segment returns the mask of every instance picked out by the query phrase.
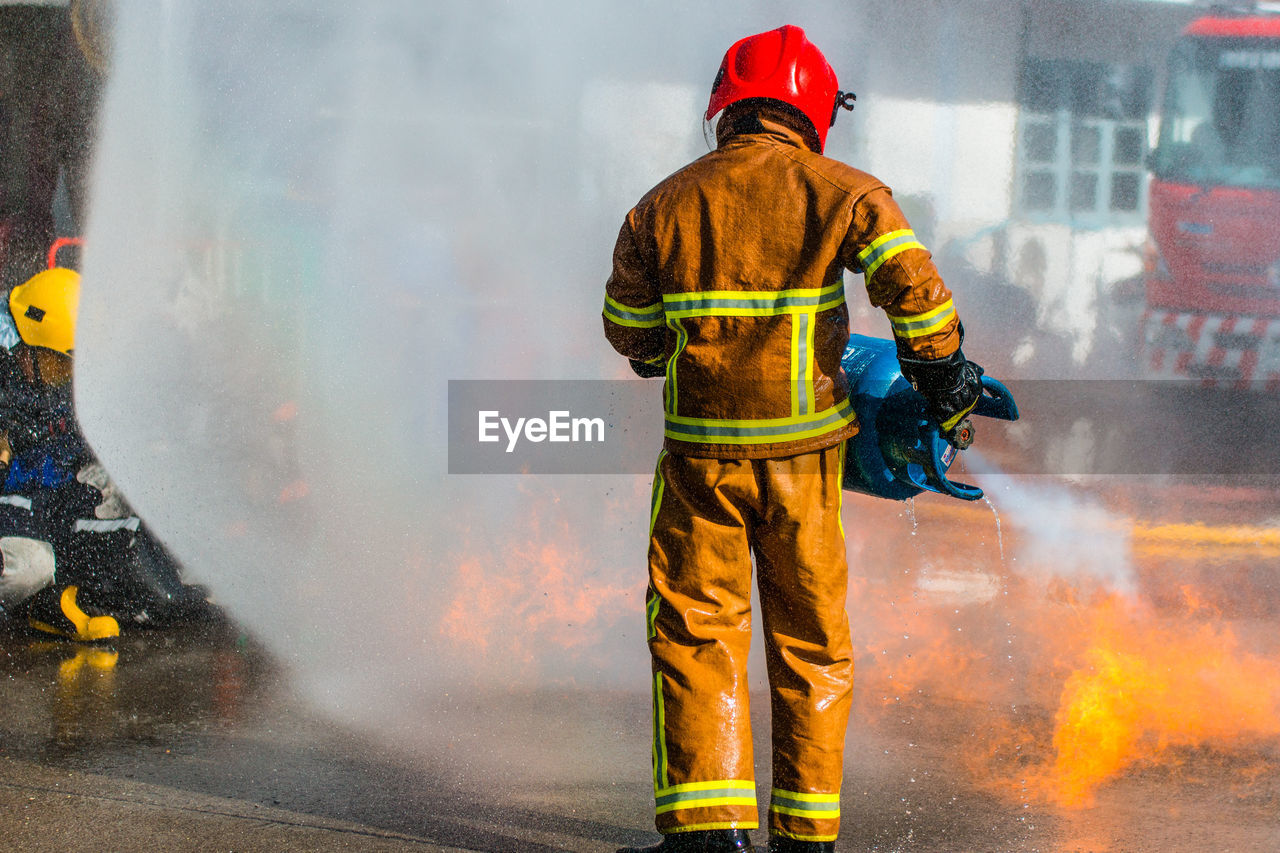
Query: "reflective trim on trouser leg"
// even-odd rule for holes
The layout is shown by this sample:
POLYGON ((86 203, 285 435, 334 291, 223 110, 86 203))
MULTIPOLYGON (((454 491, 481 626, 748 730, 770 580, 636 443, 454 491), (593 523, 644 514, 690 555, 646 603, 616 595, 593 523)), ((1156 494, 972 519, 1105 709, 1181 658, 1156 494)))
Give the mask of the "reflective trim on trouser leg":
POLYGON ((655 673, 653 689, 653 744, 652 748, 654 787, 655 793, 668 787, 667 754, 665 736, 665 716, 663 696, 662 673, 655 673))
POLYGON ((804 841, 833 841, 837 838, 840 816, 840 797, 838 793, 809 793, 788 791, 775 788, 771 792, 770 816, 773 834, 804 841))
POLYGON ((695 829, 752 828, 760 825, 755 795, 746 668, 751 626, 751 565, 747 528, 757 512, 758 500, 751 463, 686 457, 672 454, 660 459, 658 479, 665 485, 660 500, 656 501, 650 548, 649 646, 653 661, 655 822, 661 833, 683 832, 695 829))
POLYGON ((714 780, 677 785, 655 791, 655 812, 661 825, 664 816, 676 820, 663 830, 668 833, 715 829, 750 829, 758 827, 755 786, 752 780, 714 780), (732 812, 744 812, 750 816, 732 816, 732 812))
POLYGON ((655 815, 658 825, 665 832, 679 832, 699 830, 736 828, 749 829, 758 827, 755 783, 751 780, 718 780, 670 785, 665 734, 665 705, 663 697, 663 676, 658 672, 654 676, 654 735, 653 748, 655 815), (750 811, 749 817, 735 816, 725 817, 726 810, 739 812, 746 806, 750 811))
POLYGON ((838 792, 841 784, 844 743, 852 692, 853 660, 846 608, 848 569, 840 521, 842 444, 828 449, 764 463, 764 487, 771 497, 769 513, 754 535, 771 694, 774 796, 769 813, 770 832, 802 840, 833 840, 839 830, 838 792))
POLYGON ((756 809, 755 783, 750 780, 716 780, 705 782, 688 783, 660 789, 655 792, 655 810, 657 814, 686 809, 706 808, 729 805, 746 805, 756 809))

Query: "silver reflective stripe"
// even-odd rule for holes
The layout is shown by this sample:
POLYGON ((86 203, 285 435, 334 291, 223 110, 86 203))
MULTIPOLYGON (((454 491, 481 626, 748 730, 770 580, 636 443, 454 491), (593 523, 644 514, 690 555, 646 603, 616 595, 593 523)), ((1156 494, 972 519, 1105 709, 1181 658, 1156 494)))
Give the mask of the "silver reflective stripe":
POLYGON ((30 511, 32 508, 32 503, 30 498, 25 497, 18 495, 0 495, 0 504, 6 504, 21 508, 30 511))
POLYGON ((750 421, 731 422, 719 422, 712 420, 681 419, 670 415, 666 420, 666 434, 673 438, 718 438, 765 443, 774 440, 785 440, 801 433, 821 431, 825 428, 838 426, 853 419, 854 415, 851 402, 846 400, 839 405, 816 415, 778 421, 764 421, 752 426, 750 421))
POLYGON ((103 533, 126 529, 133 531, 139 530, 140 520, 137 516, 122 519, 100 520, 79 520, 75 522, 74 528, 75 532, 84 532, 103 533))
POLYGON ((675 412, 678 404, 678 362, 688 344, 689 334, 680 319, 675 316, 669 319, 668 325, 675 329, 677 337, 676 346, 673 354, 667 362, 666 380, 664 384, 665 412, 675 412))
POLYGON ((786 791, 774 788, 772 792, 770 811, 815 819, 838 818, 840 814, 839 794, 809 794, 786 791))
POLYGON ((719 807, 741 805, 755 807, 756 803, 754 782, 747 780, 721 780, 712 782, 687 783, 655 791, 655 812, 660 814, 683 809, 719 807))
POLYGON ((792 414, 799 415, 810 415, 815 407, 812 402, 813 391, 810 367, 812 346, 816 316, 808 312, 795 315, 793 331, 794 341, 792 356, 793 366, 793 396, 795 404, 792 414))
POLYGON ((909 249, 918 249, 925 250, 924 246, 918 242, 913 232, 909 228, 884 234, 858 254, 857 259, 867 281, 881 265, 897 255, 909 249))
POLYGON ((787 313, 792 309, 804 309, 825 310, 836 307, 844 302, 843 281, 822 288, 794 289, 771 292, 743 291, 705 291, 697 293, 663 294, 663 306, 667 314, 680 314, 713 316, 747 312, 764 316, 787 313))
POLYGON ((606 296, 604 311, 606 318, 620 325, 642 328, 660 327, 663 323, 663 308, 661 303, 653 303, 649 305, 637 307, 625 305, 610 297, 606 296))
POLYGON ((726 798, 738 798, 747 796, 740 787, 723 787, 679 792, 657 797, 655 802, 659 807, 697 801, 712 800, 718 800, 726 798))
POLYGON ((914 315, 904 316, 889 316, 894 333, 897 337, 913 338, 933 333, 947 325, 956 315, 953 299, 947 299, 944 303, 929 311, 914 315))

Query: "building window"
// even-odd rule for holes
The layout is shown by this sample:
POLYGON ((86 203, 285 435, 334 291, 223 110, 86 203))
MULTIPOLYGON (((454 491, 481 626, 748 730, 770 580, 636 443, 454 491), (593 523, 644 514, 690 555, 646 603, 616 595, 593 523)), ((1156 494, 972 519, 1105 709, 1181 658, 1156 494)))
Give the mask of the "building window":
POLYGON ((1018 211, 1031 216, 1096 224, 1141 220, 1145 213, 1146 189, 1144 160, 1147 149, 1147 119, 1153 95, 1151 69, 1081 61, 1028 59, 1024 65, 1019 88, 1018 211))

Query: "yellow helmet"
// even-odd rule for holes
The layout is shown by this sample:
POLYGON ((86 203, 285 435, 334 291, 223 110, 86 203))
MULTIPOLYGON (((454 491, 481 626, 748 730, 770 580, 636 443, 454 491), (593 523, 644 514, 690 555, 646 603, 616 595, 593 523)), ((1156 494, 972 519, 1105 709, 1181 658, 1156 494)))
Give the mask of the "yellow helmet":
POLYGON ((19 335, 24 343, 70 355, 74 347, 76 322, 80 292, 80 274, 67 268, 53 268, 38 273, 23 284, 13 288, 9 295, 9 308, 19 335))

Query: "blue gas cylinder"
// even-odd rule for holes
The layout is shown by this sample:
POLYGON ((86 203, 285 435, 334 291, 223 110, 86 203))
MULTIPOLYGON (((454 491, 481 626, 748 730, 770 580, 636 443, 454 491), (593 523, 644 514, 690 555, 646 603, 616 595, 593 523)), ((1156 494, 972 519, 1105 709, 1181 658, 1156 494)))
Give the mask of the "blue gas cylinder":
MULTIPOLYGON (((905 500, 928 490, 965 500, 977 500, 984 495, 978 487, 950 481, 946 475, 958 452, 942 435, 938 426, 927 417, 925 400, 902 375, 894 341, 852 334, 842 362, 860 427, 859 433, 847 441, 843 486, 847 490, 894 500, 905 500)), ((993 378, 982 376, 983 394, 971 414, 1011 421, 1018 419, 1017 407, 1007 387, 993 378)))

